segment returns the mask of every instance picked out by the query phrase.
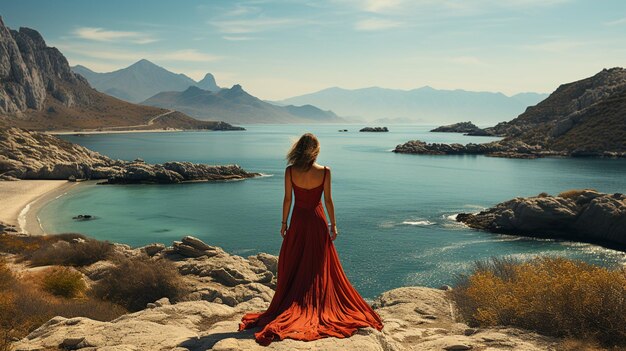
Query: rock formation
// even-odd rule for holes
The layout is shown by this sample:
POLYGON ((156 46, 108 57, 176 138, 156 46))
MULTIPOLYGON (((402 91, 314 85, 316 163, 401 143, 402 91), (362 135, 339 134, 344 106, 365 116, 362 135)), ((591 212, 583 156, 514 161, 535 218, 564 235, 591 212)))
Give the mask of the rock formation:
MULTIPOLYGON (((382 332, 367 327, 348 339, 328 338, 310 342, 287 340, 273 343, 268 347, 258 346, 253 337, 254 329, 241 332, 237 331, 240 318, 245 312, 266 310, 273 294, 272 288, 275 281, 277 257, 266 254, 258 254, 247 259, 232 255, 192 237, 186 237, 167 249, 155 243, 135 250, 120 244, 117 249, 127 255, 140 255, 151 251, 157 259, 172 259, 193 289, 185 301, 173 304, 165 297, 147 305, 147 309, 122 316, 110 322, 103 322, 81 317, 72 318, 54 317, 24 338, 13 345, 16 351, 52 349, 58 348, 99 351, 172 350, 182 351, 209 350, 378 350, 400 351, 405 350, 522 350, 535 351, 553 349, 558 340, 515 328, 471 328, 458 320, 454 304, 445 290, 419 287, 400 288, 385 292, 373 302, 373 306, 382 318, 385 326, 382 332)), ((85 269, 90 278, 97 279, 97 273, 111 266, 101 261, 85 269)))
MULTIPOLYGON (((622 68, 606 69, 591 77, 575 82, 562 85, 547 98, 534 106, 528 107, 526 111, 511 121, 500 123, 493 127, 483 129, 487 133, 505 138, 501 141, 486 144, 483 153, 493 155, 492 148, 500 147, 499 156, 512 157, 525 157, 524 153, 518 153, 515 149, 522 142, 532 150, 533 157, 552 156, 568 156, 577 157, 588 156, 611 157, 626 157, 626 69, 622 68)), ((453 147, 460 153, 472 154, 475 148, 464 148, 453 147)), ((411 151, 411 144, 404 147, 396 148, 396 152, 411 151)))
POLYGON ((76 144, 71 143, 51 135, 36 132, 32 132, 17 128, 0 128, 0 179, 67 179, 71 178, 82 179, 106 179, 108 183, 175 183, 194 180, 218 180, 243 179, 259 175, 247 172, 237 165, 214 166, 184 162, 171 162, 153 165, 137 160, 131 162, 119 160, 114 160, 76 144))
POLYGON ((523 198, 519 197, 499 204, 477 214, 462 213, 457 216, 456 220, 474 228, 497 233, 514 234, 536 237, 562 238, 570 240, 597 243, 622 250, 626 250, 626 196, 622 194, 606 194, 591 190, 572 190, 562 193, 558 196, 550 196, 544 193, 534 197, 523 198))
POLYGON ((464 133, 465 135, 486 136, 493 135, 488 132, 480 128, 475 125, 470 121, 466 122, 461 122, 453 124, 441 126, 434 129, 430 130, 430 132, 441 132, 460 133, 464 133))
POLYGON ((497 157, 522 158, 534 158, 546 156, 555 156, 562 155, 562 153, 547 151, 536 145, 532 146, 520 141, 499 141, 481 144, 471 143, 464 145, 456 143, 451 144, 439 143, 426 143, 419 140, 413 140, 396 146, 393 152, 400 153, 434 155, 483 155, 497 157))
POLYGON ((387 127, 365 127, 361 129, 360 128, 359 132, 387 132, 389 131, 387 127))
MULTIPOLYGON (((53 47, 48 47, 40 34, 33 29, 21 28, 17 31, 8 29, 0 17, 0 126, 15 126, 38 130, 66 130, 120 127, 133 127, 133 129, 153 129, 170 128, 193 129, 213 129, 219 122, 199 121, 180 113, 152 107, 136 105, 122 101, 94 90, 83 77, 72 72, 67 60, 59 50, 53 47)), ((220 124, 219 129, 224 130, 226 125, 220 124)))

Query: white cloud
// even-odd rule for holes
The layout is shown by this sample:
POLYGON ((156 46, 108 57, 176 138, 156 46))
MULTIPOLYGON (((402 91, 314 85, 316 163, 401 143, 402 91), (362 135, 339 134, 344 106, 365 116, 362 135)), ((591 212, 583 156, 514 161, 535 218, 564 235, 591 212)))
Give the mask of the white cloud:
POLYGON ((220 32, 230 34, 239 34, 254 33, 277 29, 298 23, 295 19, 281 18, 257 18, 253 19, 230 20, 220 21, 209 23, 217 27, 220 32))
POLYGON ((398 27, 403 26, 401 22, 384 19, 374 18, 370 18, 372 19, 367 19, 356 22, 354 28, 360 31, 371 31, 384 30, 398 27))
POLYGON ((74 33, 77 37, 84 39, 103 42, 124 41, 140 44, 145 44, 157 41, 158 40, 143 33, 132 31, 122 31, 106 30, 102 28, 86 27, 82 27, 75 30, 74 33))

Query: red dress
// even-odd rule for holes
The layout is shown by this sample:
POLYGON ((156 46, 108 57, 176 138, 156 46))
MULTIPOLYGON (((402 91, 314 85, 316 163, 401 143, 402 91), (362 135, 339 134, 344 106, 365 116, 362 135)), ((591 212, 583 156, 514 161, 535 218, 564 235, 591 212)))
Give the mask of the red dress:
POLYGON ((254 334, 258 344, 267 345, 274 341, 286 338, 309 341, 331 336, 341 338, 349 337, 355 333, 358 328, 371 327, 381 330, 383 326, 381 319, 363 299, 347 279, 330 236, 326 217, 321 201, 327 169, 324 168, 324 180, 320 186, 312 189, 303 189, 292 183, 295 199, 290 225, 283 241, 279 256, 277 278, 277 289, 269 307, 264 313, 249 313, 243 316, 238 330, 259 326, 263 328, 254 334))

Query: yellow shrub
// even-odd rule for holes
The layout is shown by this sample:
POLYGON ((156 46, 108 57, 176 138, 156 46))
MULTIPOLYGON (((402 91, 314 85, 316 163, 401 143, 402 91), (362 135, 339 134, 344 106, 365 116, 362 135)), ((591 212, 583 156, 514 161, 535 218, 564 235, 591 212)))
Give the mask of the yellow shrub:
POLYGON ((81 273, 66 267, 56 267, 48 270, 46 275, 43 279, 42 286, 44 290, 54 295, 70 298, 83 295, 87 287, 81 273))
POLYGON ((626 345, 626 274, 625 270, 611 270, 579 261, 574 261, 562 258, 552 258, 544 257, 525 262, 497 262, 489 264, 479 264, 474 272, 459 283, 453 294, 461 313, 470 324, 477 326, 510 325, 524 328, 548 335, 567 336, 584 339, 595 340, 605 345, 626 345))

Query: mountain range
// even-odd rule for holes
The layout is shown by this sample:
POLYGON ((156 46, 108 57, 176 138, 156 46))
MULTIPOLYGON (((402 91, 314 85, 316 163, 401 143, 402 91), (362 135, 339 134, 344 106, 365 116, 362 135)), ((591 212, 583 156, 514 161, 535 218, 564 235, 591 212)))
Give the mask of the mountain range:
POLYGON ((103 128, 152 129, 171 128, 194 129, 228 129, 233 127, 225 123, 201 121, 192 118, 180 112, 129 103, 94 90, 82 76, 72 72, 67 60, 57 48, 47 46, 43 38, 36 30, 21 27, 19 31, 8 29, 0 17, 0 126, 13 126, 36 130, 69 130, 103 128))
POLYGON ((546 98, 548 94, 532 93, 523 93, 511 96, 507 96, 501 93, 485 92, 477 92, 461 90, 439 90, 428 86, 411 90, 402 90, 374 87, 350 90, 336 87, 326 89, 313 93, 289 98, 276 102, 280 104, 293 104, 298 105, 309 104, 317 106, 323 109, 329 109, 342 116, 351 117, 359 117, 369 121, 383 122, 414 123, 429 123, 440 124, 457 122, 461 120, 471 120, 482 125, 492 125, 501 121, 508 120, 524 111, 527 106, 533 105, 546 98))
POLYGON ((99 91, 126 101, 137 103, 142 101, 158 93, 165 91, 182 91, 186 89, 190 86, 196 86, 203 89, 215 92, 220 89, 217 85, 214 76, 208 72, 201 81, 196 81, 186 75, 174 73, 145 59, 142 59, 127 67, 112 72, 102 73, 95 72, 84 66, 79 65, 71 67, 72 71, 86 78, 92 87, 99 91))
POLYGON ((249 94, 238 84, 229 89, 222 89, 216 92, 205 90, 192 85, 184 91, 180 92, 176 91, 162 92, 142 102, 145 105, 178 110, 199 119, 217 119, 231 123, 245 124, 256 123, 313 123, 317 122, 328 123, 344 122, 344 120, 331 111, 324 111, 312 105, 296 106, 291 105, 285 106, 278 106, 261 100, 249 94))

